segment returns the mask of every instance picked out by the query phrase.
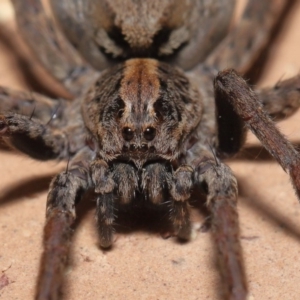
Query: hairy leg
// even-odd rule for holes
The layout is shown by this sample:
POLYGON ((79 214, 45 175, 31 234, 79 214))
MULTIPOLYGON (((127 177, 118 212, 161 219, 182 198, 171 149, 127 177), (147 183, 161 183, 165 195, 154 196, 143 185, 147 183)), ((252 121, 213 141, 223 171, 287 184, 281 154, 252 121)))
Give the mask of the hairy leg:
POLYGON ((206 203, 209 213, 209 224, 217 249, 218 260, 224 286, 222 290, 224 299, 245 300, 247 296, 247 283, 240 240, 239 226, 237 208, 237 182, 229 167, 219 161, 219 158, 229 157, 237 153, 243 145, 245 138, 245 130, 244 121, 240 117, 233 109, 230 103, 224 101, 216 92, 214 100, 212 91, 206 105, 208 105, 209 118, 204 120, 204 124, 200 123, 195 139, 200 139, 201 142, 197 142, 189 148, 186 154, 186 163, 194 169, 194 185, 199 187, 207 196, 206 203), (211 111, 209 110, 213 101, 215 101, 215 109, 211 111), (205 137, 201 136, 200 131, 204 127, 205 137))
POLYGON ((96 218, 99 237, 100 246, 103 248, 110 248, 113 242, 114 230, 115 211, 114 213, 115 203, 114 205, 115 196, 113 192, 109 192, 111 193, 106 193, 97 195, 97 199, 96 206, 97 204, 96 213, 96 218))
POLYGON ((240 238, 237 208, 237 182, 229 167, 219 161, 209 152, 199 154, 199 158, 190 163, 195 168, 194 175, 195 184, 199 186, 207 196, 206 204, 210 213, 210 225, 212 232, 213 238, 217 247, 218 260, 224 286, 223 295, 224 299, 241 300, 245 300, 247 296, 247 287, 240 238))
POLYGON ((258 98, 262 104, 264 109, 271 117, 275 121, 279 121, 288 117, 297 111, 300 106, 300 76, 299 75, 283 81, 279 81, 273 88, 265 88, 260 90, 256 90, 257 95, 258 93, 258 98))
POLYGON ((72 233, 71 225, 75 222, 75 206, 81 198, 90 185, 88 170, 89 164, 93 157, 93 152, 84 147, 70 162, 68 169, 55 177, 51 183, 47 201, 47 205, 46 224, 44 230, 44 251, 41 260, 36 295, 35 299, 42 300, 52 300, 61 299, 61 288, 63 280, 64 270, 67 262, 72 233))
POLYGON ((48 124, 44 125, 39 120, 13 113, 5 113, 0 115, 0 134, 10 145, 33 158, 41 160, 46 160, 58 158, 69 158, 69 143, 66 134, 62 131, 53 129, 48 124))
POLYGON ((0 136, 15 148, 28 155, 36 159, 42 160, 57 159, 68 159, 76 153, 86 145, 86 134, 80 110, 80 98, 75 99, 72 103, 60 99, 55 101, 37 94, 33 94, 24 92, 16 92, 10 89, 0 88, 0 136))
POLYGON ((214 67, 219 70, 227 68, 233 68, 243 73, 247 71, 253 61, 259 54, 263 48, 267 45, 273 28, 278 21, 285 8, 291 3, 289 1, 275 0, 271 1, 267 0, 249 0, 241 20, 235 27, 213 52, 206 61, 207 64, 214 67))
POLYGON ((219 73, 215 80, 215 93, 218 98, 231 104, 234 110, 237 114, 245 123, 248 128, 254 133, 264 146, 290 176, 298 198, 300 198, 300 158, 299 154, 293 146, 279 131, 273 122, 263 108, 257 96, 250 88, 245 81, 232 70, 227 70, 219 73))
POLYGON ((28 44, 46 68, 56 79, 63 83, 70 92, 74 95, 80 95, 85 91, 84 87, 94 79, 94 75, 98 72, 93 71, 91 67, 84 63, 77 52, 61 34, 57 29, 54 23, 47 15, 42 4, 41 0, 12 0, 16 14, 19 28, 28 44))
POLYGON ((8 112, 12 112, 26 116, 30 118, 36 118, 45 123, 51 121, 52 126, 58 122, 61 122, 62 113, 65 108, 67 101, 63 99, 52 99, 37 93, 20 91, 17 91, 13 89, 2 87, 0 87, 0 113, 8 112))

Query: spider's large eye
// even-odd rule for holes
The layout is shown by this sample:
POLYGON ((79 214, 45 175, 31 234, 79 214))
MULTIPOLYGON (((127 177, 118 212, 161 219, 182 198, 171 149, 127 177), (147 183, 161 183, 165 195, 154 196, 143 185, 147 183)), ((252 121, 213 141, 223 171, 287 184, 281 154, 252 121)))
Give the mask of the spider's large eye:
POLYGON ((152 127, 148 127, 144 132, 144 136, 146 140, 151 141, 153 140, 156 134, 156 129, 152 127))
POLYGON ((130 128, 128 127, 124 127, 126 128, 123 128, 122 133, 123 138, 127 141, 133 140, 132 139, 134 136, 134 131, 130 128))

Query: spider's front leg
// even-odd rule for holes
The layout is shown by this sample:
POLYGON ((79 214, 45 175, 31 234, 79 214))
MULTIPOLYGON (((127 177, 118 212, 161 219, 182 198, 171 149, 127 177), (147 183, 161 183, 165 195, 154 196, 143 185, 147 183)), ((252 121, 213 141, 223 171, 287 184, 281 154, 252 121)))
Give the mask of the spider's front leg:
POLYGON ((47 201, 47 215, 46 224, 44 230, 44 251, 41 262, 37 288, 36 299, 41 300, 52 300, 61 298, 61 288, 63 280, 64 270, 67 261, 72 233, 71 226, 75 219, 75 206, 82 197, 84 193, 91 185, 91 181, 89 175, 89 163, 93 158, 93 153, 89 148, 84 148, 70 161, 68 169, 55 177, 52 181, 47 201))
POLYGON ((293 146, 280 132, 276 127, 274 123, 263 109, 262 105, 257 96, 240 76, 233 70, 227 70, 219 73, 215 80, 215 89, 216 97, 222 101, 230 104, 238 116, 256 136, 273 157, 277 160, 284 170, 288 172, 290 176, 298 198, 300 198, 300 155, 293 146))
POLYGON ((214 240, 217 247, 219 264, 224 284, 224 296, 226 299, 245 300, 247 295, 247 286, 242 254, 242 250, 239 238, 239 229, 237 207, 237 181, 229 167, 215 159, 211 153, 201 153, 200 158, 193 161, 191 164, 195 166, 194 177, 195 185, 199 185, 207 195, 206 203, 211 215, 211 228, 214 240))

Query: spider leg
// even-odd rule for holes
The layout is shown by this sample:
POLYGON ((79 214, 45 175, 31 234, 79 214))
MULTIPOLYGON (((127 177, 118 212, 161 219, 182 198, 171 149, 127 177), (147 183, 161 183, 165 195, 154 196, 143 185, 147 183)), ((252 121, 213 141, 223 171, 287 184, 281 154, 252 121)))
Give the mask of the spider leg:
POLYGON ((298 198, 300 198, 300 156, 291 143, 282 135, 273 122, 264 110, 257 96, 240 76, 233 70, 227 70, 219 73, 214 82, 216 97, 231 104, 234 110, 240 118, 244 121, 246 125, 257 137, 263 145, 278 162, 284 170, 288 172, 290 176, 298 198))
POLYGON ((107 163, 101 159, 97 159, 91 163, 91 177, 93 185, 95 188, 95 193, 97 194, 96 205, 96 218, 99 236, 100 244, 101 247, 106 248, 112 246, 114 229, 113 230, 114 214, 114 196, 115 182, 113 181, 112 174, 107 163))
POLYGON ((28 44, 46 68, 57 79, 64 84, 69 91, 74 95, 80 95, 85 92, 84 86, 89 86, 88 82, 92 81, 96 73, 91 67, 84 63, 77 52, 56 28, 55 24, 47 15, 42 4, 41 0, 12 0, 17 17, 19 28, 28 44))
POLYGON ((113 191, 109 193, 105 193, 97 195, 96 210, 96 218, 99 236, 99 240, 101 248, 110 248, 113 242, 114 230, 113 226, 115 217, 114 210, 114 204, 115 196, 113 191))
POLYGON ((273 120, 278 121, 286 118, 293 114, 300 106, 300 76, 299 75, 283 81, 278 82, 273 88, 265 88, 256 92, 258 95, 258 97, 262 104, 265 111, 270 115, 273 120))
POLYGON ((47 160, 57 158, 69 158, 69 142, 64 131, 55 130, 48 125, 45 125, 38 120, 25 116, 13 113, 4 113, 0 115, 0 136, 4 137, 5 140, 15 148, 36 159, 43 160, 47 160))
POLYGON ((238 215, 236 206, 237 204, 237 182, 229 167, 218 161, 209 153, 204 154, 202 153, 201 157, 192 163, 195 167, 194 178, 195 184, 200 186, 207 195, 206 203, 211 215, 211 228, 214 240, 217 246, 219 263, 224 284, 226 299, 242 300, 246 299, 247 291, 246 277, 245 273, 239 236, 238 215))
POLYGON ((246 273, 244 267, 242 251, 240 240, 237 206, 237 182, 229 167, 219 161, 219 157, 229 157, 237 153, 242 146, 245 140, 246 133, 244 122, 234 110, 229 102, 221 101, 223 100, 217 92, 214 99, 209 98, 208 107, 211 107, 211 102, 215 100, 215 110, 211 111, 208 119, 204 119, 203 125, 200 122, 195 138, 200 141, 187 150, 186 157, 186 161, 194 170, 194 186, 202 189, 207 196, 206 204, 209 211, 209 227, 218 250, 218 257, 219 265, 224 285, 223 292, 225 299, 244 300, 247 296, 247 288, 246 273), (198 131, 207 133, 204 139, 198 131), (211 121, 214 117, 216 121, 212 127, 211 121))
POLYGON ((58 100, 49 98, 44 96, 37 93, 20 91, 0 86, 0 112, 12 112, 26 116, 30 118, 36 118, 46 123, 55 115, 55 122, 60 118, 65 107, 67 102, 63 99, 58 100))
POLYGON ((212 53, 206 61, 208 65, 212 66, 219 70, 222 70, 229 67, 244 73, 251 65, 253 61, 267 44, 273 28, 280 18, 280 16, 288 5, 290 4, 289 1, 276 0, 272 1, 266 0, 249 0, 241 20, 229 34, 212 53))
POLYGON ((89 168, 89 162, 93 158, 93 154, 89 149, 84 148, 70 161, 68 170, 57 175, 52 181, 49 192, 47 202, 46 224, 44 230, 44 250, 41 261, 39 274, 35 299, 41 300, 56 299, 61 299, 61 288, 63 279, 64 269, 67 262, 68 255, 72 234, 71 226, 75 219, 75 206, 82 197, 85 191, 89 188, 90 184, 88 168, 89 168))

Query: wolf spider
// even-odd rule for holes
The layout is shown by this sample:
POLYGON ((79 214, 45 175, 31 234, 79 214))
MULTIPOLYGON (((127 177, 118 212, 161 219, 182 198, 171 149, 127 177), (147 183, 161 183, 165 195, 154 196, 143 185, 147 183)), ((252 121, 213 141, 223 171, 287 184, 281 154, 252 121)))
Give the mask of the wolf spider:
MULTIPOLYGON (((209 226, 217 248, 219 265, 224 285, 222 296, 227 299, 247 299, 247 284, 240 243, 237 210, 237 182, 231 170, 222 160, 239 152, 244 143, 246 126, 254 133, 290 176, 298 197, 300 189, 299 154, 276 128, 268 115, 279 120, 288 116, 297 110, 299 99, 299 77, 281 81, 273 88, 261 90, 255 94, 241 77, 234 70, 217 71, 229 66, 244 73, 259 50, 263 48, 273 26, 287 3, 252 0, 248 5, 238 27, 232 30, 224 40, 220 42, 231 16, 232 9, 230 5, 215 15, 221 23, 207 23, 216 33, 213 40, 209 34, 201 36, 206 46, 195 57, 194 52, 199 44, 177 35, 169 28, 150 34, 150 42, 137 33, 120 35, 116 24, 108 33, 98 24, 95 40, 79 38, 72 30, 78 30, 75 19, 64 20, 62 27, 72 44, 62 36, 55 25, 47 18, 39 0, 13 0, 20 28, 36 54, 53 76, 61 82, 74 96, 73 103, 63 99, 55 100, 35 93, 19 92, 1 87, 0 118, 0 135, 13 147, 38 160, 67 160, 67 168, 52 179, 47 202, 47 219, 44 231, 44 247, 37 287, 36 299, 56 299, 60 297, 63 274, 69 251, 72 228, 76 215, 76 206, 86 193, 96 200, 96 213, 100 247, 107 248, 113 244, 113 224, 116 217, 115 205, 127 206, 132 202, 146 202, 167 207, 173 228, 173 234, 184 240, 189 240, 193 232, 189 214, 189 201, 192 196, 200 199, 200 192, 206 195, 206 204, 209 214, 209 226), (78 49, 89 63, 84 63, 74 48, 78 49), (95 41, 99 43, 96 55, 93 46, 95 41), (255 25, 260 31, 260 35, 254 29, 255 25), (156 59, 142 58, 149 55, 156 59)), ((59 19, 65 13, 59 5, 62 1, 53 1, 59 19)), ((192 17, 183 21, 189 23, 186 30, 194 30, 192 17)), ((126 15, 126 10, 116 6, 117 13, 126 15)), ((117 26, 126 26, 126 18, 117 26)))

